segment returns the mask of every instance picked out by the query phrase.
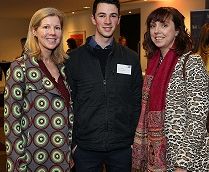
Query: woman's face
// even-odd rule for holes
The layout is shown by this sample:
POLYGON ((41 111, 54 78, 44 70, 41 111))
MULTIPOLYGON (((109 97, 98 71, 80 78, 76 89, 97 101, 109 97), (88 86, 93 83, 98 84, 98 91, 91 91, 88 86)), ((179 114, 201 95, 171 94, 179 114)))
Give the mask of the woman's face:
POLYGON ((157 22, 151 22, 150 25, 150 33, 151 39, 155 45, 159 48, 160 48, 162 55, 164 56, 173 45, 174 41, 175 41, 175 37, 178 35, 178 31, 176 29, 175 31, 175 26, 173 21, 170 16, 170 18, 168 18, 163 22, 155 21, 157 22))
POLYGON ((45 17, 41 22, 39 27, 35 30, 34 28, 33 33, 37 38, 38 39, 38 43, 42 52, 42 53, 47 52, 52 52, 60 43, 62 34, 62 30, 60 20, 58 17, 59 16, 47 16, 49 17, 45 17))

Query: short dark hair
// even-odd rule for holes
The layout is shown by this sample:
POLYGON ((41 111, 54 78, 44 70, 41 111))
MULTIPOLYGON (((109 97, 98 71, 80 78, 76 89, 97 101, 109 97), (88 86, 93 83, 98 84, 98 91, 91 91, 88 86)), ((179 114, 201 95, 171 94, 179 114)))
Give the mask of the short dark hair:
POLYGON ((78 48, 77 47, 76 40, 73 38, 68 38, 70 39, 66 39, 68 40, 66 41, 70 49, 78 48))
POLYGON ((92 13, 94 17, 97 9, 97 5, 100 3, 104 3, 111 4, 115 5, 118 9, 118 13, 120 14, 120 4, 119 0, 95 0, 93 4, 93 6, 92 13))

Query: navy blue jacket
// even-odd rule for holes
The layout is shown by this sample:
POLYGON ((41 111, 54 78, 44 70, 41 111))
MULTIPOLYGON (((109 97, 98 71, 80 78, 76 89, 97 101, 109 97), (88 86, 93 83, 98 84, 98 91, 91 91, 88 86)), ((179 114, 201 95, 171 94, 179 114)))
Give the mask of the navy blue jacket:
POLYGON ((80 147, 87 150, 102 151, 106 151, 119 149, 129 147, 133 142, 134 135, 140 112, 141 105, 142 75, 138 54, 126 47, 120 45, 114 41, 112 49, 108 57, 107 64, 105 70, 105 77, 103 76, 98 58, 92 47, 88 43, 90 38, 88 38, 86 44, 71 52, 69 58, 66 63, 65 70, 69 84, 72 90, 72 94, 74 117, 74 122, 73 141, 80 147))

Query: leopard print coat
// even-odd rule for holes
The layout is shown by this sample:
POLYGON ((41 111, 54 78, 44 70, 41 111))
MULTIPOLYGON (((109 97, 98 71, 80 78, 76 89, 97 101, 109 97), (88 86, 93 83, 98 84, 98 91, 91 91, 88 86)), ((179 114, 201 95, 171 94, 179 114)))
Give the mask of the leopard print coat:
POLYGON ((209 77, 202 60, 199 55, 190 55, 187 61, 184 69, 185 57, 188 55, 184 55, 180 57, 173 73, 170 80, 166 97, 165 120, 165 134, 168 140, 167 147, 167 159, 168 163, 167 172, 173 172, 175 167, 180 167, 188 171, 195 172, 209 172, 209 135, 206 129, 206 118, 208 113, 209 107, 209 77), (186 73, 184 78, 183 73, 186 73))

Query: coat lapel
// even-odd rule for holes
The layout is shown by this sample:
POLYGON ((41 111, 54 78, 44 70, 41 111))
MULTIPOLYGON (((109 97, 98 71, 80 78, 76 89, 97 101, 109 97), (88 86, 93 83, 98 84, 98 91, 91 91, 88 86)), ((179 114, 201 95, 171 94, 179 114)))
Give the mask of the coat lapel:
MULTIPOLYGON (((36 58, 32 57, 31 59, 30 57, 28 61, 26 61, 26 74, 27 78, 26 83, 26 90, 30 91, 31 90, 35 90, 43 92, 51 92, 49 93, 60 95, 60 93, 53 83, 42 71, 38 63, 36 58)), ((64 66, 65 65, 61 65, 57 68, 59 68, 61 75, 62 75, 64 79, 65 77, 63 70, 64 66)), ((66 82, 65 82, 66 85, 68 89, 68 86, 66 82)))

